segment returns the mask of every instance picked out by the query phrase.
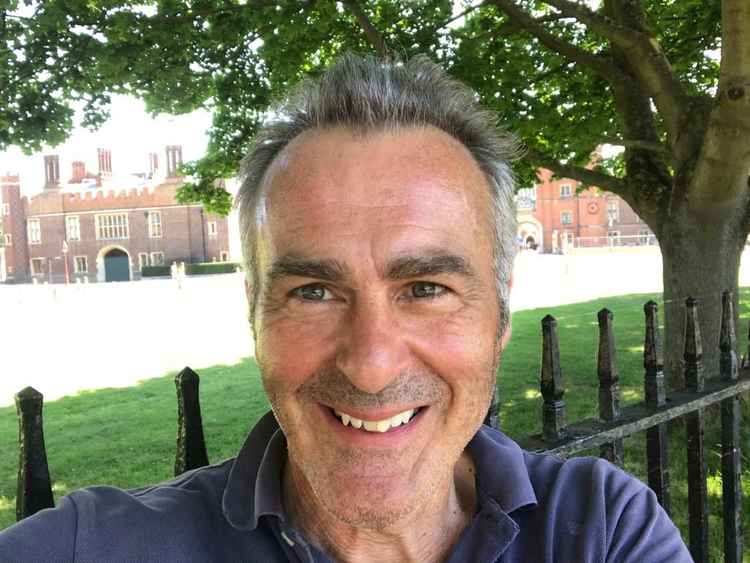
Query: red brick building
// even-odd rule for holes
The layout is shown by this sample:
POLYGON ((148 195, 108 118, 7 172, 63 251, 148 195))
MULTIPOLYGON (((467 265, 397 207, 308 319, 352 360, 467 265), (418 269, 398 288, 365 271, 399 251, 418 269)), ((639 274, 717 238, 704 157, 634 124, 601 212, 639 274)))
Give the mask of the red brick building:
POLYGON ((538 174, 539 183, 532 188, 521 189, 516 196, 519 244, 529 247, 536 247, 539 252, 550 253, 561 253, 573 248, 612 246, 631 246, 655 244, 655 238, 649 228, 623 199, 613 194, 592 187, 577 194, 580 182, 568 179, 554 179, 550 171, 542 169, 538 174))
POLYGON ((181 261, 188 263, 229 260, 229 238, 226 218, 205 212, 201 204, 178 204, 174 194, 183 181, 176 173, 181 161, 181 147, 171 145, 167 150, 167 171, 160 175, 157 154, 150 155, 150 173, 125 181, 112 179, 111 154, 108 150, 98 150, 99 172, 95 175, 86 172, 84 162, 73 162, 72 179, 64 185, 61 181, 58 155, 44 156, 45 184, 41 194, 22 198, 19 176, 7 175, 2 177, 1 186, 2 193, 0 267, 0 282, 19 283, 32 281, 56 283, 84 281, 96 282, 140 279, 143 266, 165 265, 181 261))

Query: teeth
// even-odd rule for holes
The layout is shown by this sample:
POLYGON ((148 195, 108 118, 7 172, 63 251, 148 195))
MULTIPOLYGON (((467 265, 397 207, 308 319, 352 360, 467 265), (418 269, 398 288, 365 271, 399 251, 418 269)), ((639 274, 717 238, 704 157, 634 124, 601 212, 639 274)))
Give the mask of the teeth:
POLYGON ((415 413, 415 409, 410 409, 397 414, 390 418, 376 421, 371 421, 358 419, 350 415, 338 411, 334 411, 336 415, 341 421, 344 426, 351 424, 354 428, 359 429, 363 427, 365 431, 383 433, 388 431, 390 428, 394 428, 409 422, 415 413))

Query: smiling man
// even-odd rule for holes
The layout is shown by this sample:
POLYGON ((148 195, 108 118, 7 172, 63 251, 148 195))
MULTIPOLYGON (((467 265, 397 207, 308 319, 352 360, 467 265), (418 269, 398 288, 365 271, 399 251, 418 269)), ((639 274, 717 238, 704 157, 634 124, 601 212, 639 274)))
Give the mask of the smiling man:
POLYGON ((253 429, 236 459, 187 473, 170 482, 134 492, 98 486, 71 494, 54 510, 44 511, 0 534, 0 560, 161 561, 546 562, 690 562, 681 537, 646 486, 603 460, 585 459, 562 460, 526 453, 501 433, 481 424, 490 404, 501 353, 510 334, 508 296, 515 243, 512 175, 508 163, 516 154, 516 144, 476 102, 473 93, 424 57, 401 64, 347 55, 316 80, 303 82, 277 110, 275 120, 262 130, 244 164, 244 181, 238 198, 241 229, 248 266, 247 290, 250 316, 263 383, 273 409, 253 429))

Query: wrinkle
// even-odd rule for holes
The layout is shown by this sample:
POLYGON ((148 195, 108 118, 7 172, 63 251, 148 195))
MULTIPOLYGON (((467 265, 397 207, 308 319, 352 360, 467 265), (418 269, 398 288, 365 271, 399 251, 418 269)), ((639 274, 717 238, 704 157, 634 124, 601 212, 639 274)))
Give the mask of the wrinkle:
POLYGON ((376 393, 368 393, 354 386, 342 371, 333 366, 328 366, 304 383, 297 391, 304 400, 330 405, 345 405, 357 408, 375 408, 398 405, 417 404, 433 404, 447 398, 450 393, 448 386, 437 375, 411 370, 403 372, 385 387, 376 393))

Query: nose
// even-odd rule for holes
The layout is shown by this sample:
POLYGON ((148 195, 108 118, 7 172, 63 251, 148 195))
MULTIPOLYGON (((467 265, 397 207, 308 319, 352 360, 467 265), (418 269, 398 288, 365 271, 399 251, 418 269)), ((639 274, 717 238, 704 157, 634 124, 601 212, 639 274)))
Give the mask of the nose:
POLYGON ((392 304, 385 302, 379 303, 371 300, 359 304, 350 310, 348 322, 343 327, 339 348, 336 357, 337 367, 344 373, 354 386, 368 393, 375 394, 387 387, 407 367, 409 355, 408 347, 399 328, 396 312, 392 310, 392 304))

